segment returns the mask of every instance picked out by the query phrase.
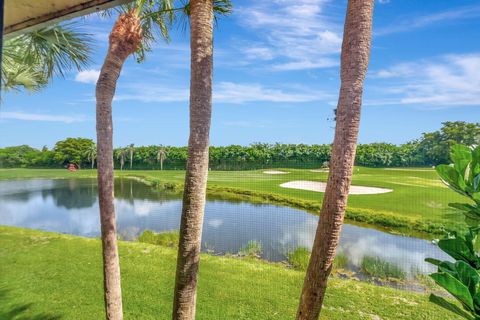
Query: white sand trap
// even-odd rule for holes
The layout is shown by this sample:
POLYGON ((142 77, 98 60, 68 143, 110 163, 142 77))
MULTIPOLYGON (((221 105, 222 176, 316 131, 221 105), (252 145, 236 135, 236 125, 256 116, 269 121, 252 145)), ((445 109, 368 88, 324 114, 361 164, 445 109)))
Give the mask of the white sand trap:
POLYGON ((399 168, 386 168, 383 170, 396 171, 402 171, 419 172, 435 172, 435 169, 411 169, 405 168, 407 169, 399 168))
MULTIPOLYGON (((326 183, 322 182, 310 181, 299 180, 297 181, 292 181, 281 184, 280 183, 280 187, 287 188, 304 190, 320 192, 325 192, 326 187, 326 183)), ((355 186, 351 186, 349 194, 354 195, 360 195, 377 194, 388 193, 393 191, 392 189, 380 188, 375 187, 355 186)))
POLYGON ((311 172, 319 172, 324 173, 329 172, 329 169, 314 169, 312 170, 308 170, 311 172))
POLYGON ((269 170, 262 172, 265 174, 288 174, 289 172, 280 171, 276 170, 269 170))

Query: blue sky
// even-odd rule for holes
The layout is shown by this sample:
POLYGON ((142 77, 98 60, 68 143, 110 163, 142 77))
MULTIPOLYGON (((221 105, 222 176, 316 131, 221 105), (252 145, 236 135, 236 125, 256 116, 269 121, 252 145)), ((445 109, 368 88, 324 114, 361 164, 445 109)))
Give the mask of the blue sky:
MULTIPOLYGON (((214 98, 211 140, 212 145, 247 144, 255 142, 313 143, 331 143, 333 136, 333 112, 338 98, 339 78, 339 57, 346 4, 345 0, 249 1, 234 1, 235 13, 229 17, 221 19, 215 31, 214 98)), ((380 142, 402 143, 419 137, 422 133, 438 129, 443 121, 464 121, 477 122, 480 117, 480 6, 479 1, 445 0, 376 0, 371 60, 364 90, 364 105, 359 139, 361 143, 380 142)), ((159 42, 144 63, 138 64, 132 57, 127 61, 118 84, 114 107, 114 145, 121 146, 133 143, 140 145, 187 145, 188 133, 189 44, 187 32, 174 27, 170 44, 159 42)), ((4 96, 0 114, 0 146, 27 144, 37 147, 52 146, 58 140, 68 137, 82 137, 95 138, 95 81, 107 48, 107 40, 113 21, 91 16, 79 21, 81 29, 93 34, 96 42, 91 64, 86 71, 68 73, 65 78, 55 78, 48 88, 39 93, 9 93, 4 96)))

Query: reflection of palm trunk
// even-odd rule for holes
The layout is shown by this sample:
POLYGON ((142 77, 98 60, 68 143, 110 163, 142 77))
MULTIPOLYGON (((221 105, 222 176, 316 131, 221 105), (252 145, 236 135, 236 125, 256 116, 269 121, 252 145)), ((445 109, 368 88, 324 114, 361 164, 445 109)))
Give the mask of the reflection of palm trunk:
POLYGON ((191 60, 190 105, 190 133, 187 166, 180 231, 180 237, 177 264, 173 313, 173 319, 191 320, 195 318, 196 294, 204 210, 209 156, 209 136, 211 117, 212 84, 213 68, 213 0, 191 0, 190 32, 191 60))
POLYGON ((306 320, 317 320, 320 313, 327 285, 340 236, 353 170, 358 134, 362 98, 363 84, 369 61, 374 0, 349 0, 348 3, 341 57, 341 85, 338 104, 335 135, 330 166, 330 171, 318 225, 297 314, 297 319, 306 320))
POLYGON ((112 139, 113 130, 112 113, 112 101, 115 93, 116 83, 121 71, 124 62, 129 55, 135 51, 141 41, 140 25, 137 17, 131 13, 119 17, 110 34, 110 41, 108 51, 100 73, 96 88, 97 112, 97 151, 98 185, 103 257, 104 285, 104 294, 106 309, 106 319, 119 320, 123 319, 119 261, 117 243, 116 222, 114 206, 113 146, 112 139))

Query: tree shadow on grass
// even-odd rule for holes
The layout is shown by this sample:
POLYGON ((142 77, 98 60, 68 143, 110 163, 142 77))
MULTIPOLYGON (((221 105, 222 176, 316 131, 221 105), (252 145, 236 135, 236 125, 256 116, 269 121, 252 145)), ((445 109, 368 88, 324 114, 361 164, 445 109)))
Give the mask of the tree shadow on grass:
MULTIPOLYGON (((8 308, 4 308, 0 307, 0 320, 57 320, 61 319, 61 316, 50 313, 42 313, 32 314, 28 312, 34 304, 28 303, 26 304, 19 304, 13 305, 8 308)), ((4 289, 0 288, 0 301, 5 303, 9 294, 9 290, 4 289)))

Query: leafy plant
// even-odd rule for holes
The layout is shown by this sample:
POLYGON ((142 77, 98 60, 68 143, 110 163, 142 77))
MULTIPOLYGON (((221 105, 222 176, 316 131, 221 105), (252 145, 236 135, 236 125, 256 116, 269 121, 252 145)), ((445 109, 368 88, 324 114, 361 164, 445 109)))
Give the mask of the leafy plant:
POLYGON ((259 258, 262 252, 262 243, 256 240, 250 240, 247 244, 239 250, 238 254, 239 256, 254 257, 259 258))
POLYGON ((480 319, 480 257, 477 251, 477 244, 480 222, 480 147, 472 148, 462 145, 456 145, 451 148, 451 155, 452 165, 440 165, 436 169, 443 182, 456 192, 470 199, 472 203, 452 203, 448 206, 459 210, 464 214, 466 222, 469 226, 468 232, 463 236, 453 233, 449 234, 446 238, 438 241, 438 246, 446 253, 456 260, 455 262, 425 259, 438 267, 437 272, 430 275, 433 280, 452 295, 462 305, 463 310, 456 305, 440 297, 434 295, 430 295, 430 301, 467 319, 480 319))

